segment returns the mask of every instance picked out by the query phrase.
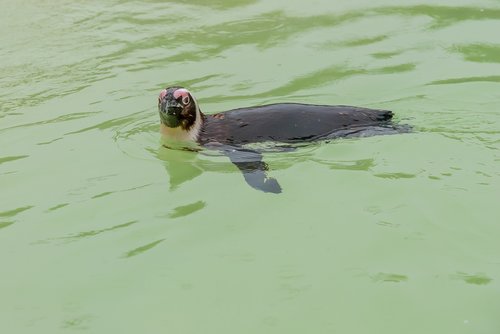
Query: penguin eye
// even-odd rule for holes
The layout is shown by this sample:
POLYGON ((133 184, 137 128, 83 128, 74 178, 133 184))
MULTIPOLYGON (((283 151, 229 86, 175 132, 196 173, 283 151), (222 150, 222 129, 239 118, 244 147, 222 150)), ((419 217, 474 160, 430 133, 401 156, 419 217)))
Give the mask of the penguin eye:
POLYGON ((182 97, 182 103, 185 105, 189 104, 190 100, 190 99, 188 95, 186 95, 182 97))

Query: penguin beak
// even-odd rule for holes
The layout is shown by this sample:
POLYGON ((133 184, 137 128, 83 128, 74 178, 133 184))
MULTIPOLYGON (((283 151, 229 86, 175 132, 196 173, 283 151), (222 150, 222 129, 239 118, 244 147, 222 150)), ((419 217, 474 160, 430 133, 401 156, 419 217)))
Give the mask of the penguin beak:
POLYGON ((181 114, 183 110, 182 105, 174 99, 166 99, 161 101, 159 106, 160 112, 160 117, 163 123, 168 126, 173 128, 180 125, 181 114))
POLYGON ((169 115, 178 115, 183 108, 181 104, 174 99, 166 99, 160 101, 160 111, 169 115))
POLYGON ((164 110, 166 110, 167 115, 173 116, 177 116, 178 117, 183 110, 183 106, 181 104, 174 100, 173 101, 169 100, 171 101, 166 101, 165 105, 164 110))

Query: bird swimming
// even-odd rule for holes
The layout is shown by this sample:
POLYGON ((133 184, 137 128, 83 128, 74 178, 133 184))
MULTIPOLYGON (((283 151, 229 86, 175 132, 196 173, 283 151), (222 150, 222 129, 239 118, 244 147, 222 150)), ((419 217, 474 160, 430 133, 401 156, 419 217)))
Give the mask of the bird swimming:
POLYGON ((180 86, 173 86, 161 91, 158 98, 158 109, 160 117, 160 131, 164 138, 188 144, 196 144, 206 148, 219 150, 228 157, 239 169, 250 186, 265 192, 277 193, 281 192, 281 187, 275 179, 267 176, 268 165, 262 160, 262 153, 244 146, 248 144, 264 142, 275 142, 293 144, 338 138, 406 132, 408 128, 399 126, 392 122, 393 111, 338 105, 321 105, 294 103, 281 103, 235 109, 210 115, 202 113, 197 101, 190 91, 180 86))

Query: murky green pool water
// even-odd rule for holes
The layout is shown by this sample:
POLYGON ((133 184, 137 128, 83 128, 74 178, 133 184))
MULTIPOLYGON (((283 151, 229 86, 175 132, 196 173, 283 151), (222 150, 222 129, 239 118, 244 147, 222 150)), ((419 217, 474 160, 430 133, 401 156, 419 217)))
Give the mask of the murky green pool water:
POLYGON ((0 332, 5 333, 337 333, 500 333, 500 5, 498 1, 445 0, 436 5, 434 1, 259 1, 253 0, 183 1, 0 1, 0 332), (182 84, 195 93, 205 113, 251 105, 286 101, 325 104, 343 104, 392 109, 400 121, 415 126, 415 133, 314 144, 292 152, 264 156, 283 188, 283 194, 264 194, 247 186, 238 170, 222 156, 160 149, 156 100, 159 90, 171 84, 182 84))

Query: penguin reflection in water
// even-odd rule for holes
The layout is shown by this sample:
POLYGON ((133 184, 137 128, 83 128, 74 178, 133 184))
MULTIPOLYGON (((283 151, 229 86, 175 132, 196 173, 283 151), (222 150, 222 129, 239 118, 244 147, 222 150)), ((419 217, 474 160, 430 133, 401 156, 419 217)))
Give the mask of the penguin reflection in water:
POLYGON ((271 142, 294 144, 345 137, 359 137, 380 134, 391 134, 409 131, 407 126, 400 126, 392 123, 393 112, 389 111, 348 106, 338 106, 289 103, 282 103, 235 109, 211 115, 206 115, 202 113, 195 98, 187 89, 177 86, 167 88, 161 91, 158 100, 158 108, 161 122, 160 131, 166 141, 180 143, 182 149, 195 150, 202 148, 217 150, 227 156, 230 160, 242 173, 247 183, 252 187, 265 192, 280 193, 281 187, 277 180, 267 175, 268 167, 262 159, 262 152, 246 147, 248 144, 271 142))

